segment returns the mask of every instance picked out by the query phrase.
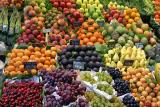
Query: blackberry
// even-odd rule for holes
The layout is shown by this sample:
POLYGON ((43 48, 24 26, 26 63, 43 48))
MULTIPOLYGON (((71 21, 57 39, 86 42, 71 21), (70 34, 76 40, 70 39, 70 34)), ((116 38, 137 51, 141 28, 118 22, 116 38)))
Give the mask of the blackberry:
POLYGON ((119 79, 115 79, 114 83, 115 83, 113 87, 114 87, 114 89, 118 92, 118 96, 125 95, 123 94, 130 93, 131 92, 129 87, 129 83, 127 81, 117 78, 119 79))
POLYGON ((136 101, 134 97, 130 95, 126 95, 125 97, 124 95, 123 102, 127 107, 139 107, 139 103, 136 101))

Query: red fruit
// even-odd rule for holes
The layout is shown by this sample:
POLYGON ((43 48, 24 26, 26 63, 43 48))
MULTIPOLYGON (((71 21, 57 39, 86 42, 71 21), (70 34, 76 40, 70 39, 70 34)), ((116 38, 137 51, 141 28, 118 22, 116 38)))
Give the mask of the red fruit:
POLYGON ((71 39, 76 39, 76 35, 74 34, 72 34, 71 37, 71 39))
POLYGON ((84 18, 79 18, 78 21, 82 23, 84 22, 84 18))
POLYGON ((69 2, 67 2, 66 5, 69 9, 70 8, 72 4, 69 2))
POLYGON ((28 14, 29 17, 34 17, 36 14, 37 13, 33 10, 30 10, 28 14))
POLYGON ((40 41, 44 40, 42 36, 40 34, 39 36, 38 34, 37 39, 40 41))
POLYGON ((30 29, 35 30, 36 29, 36 25, 34 24, 32 25, 31 25, 30 29))
POLYGON ((28 37, 30 40, 33 39, 34 39, 34 35, 33 34, 29 34, 28 37))
POLYGON ((26 34, 30 34, 31 32, 31 30, 30 29, 26 29, 26 34))
POLYGON ((73 9, 72 7, 70 10, 70 13, 74 13, 75 11, 74 7, 73 9))
POLYGON ((113 15, 114 16, 112 17, 117 19, 119 16, 119 14, 117 13, 113 15))
POLYGON ((113 18, 111 17, 109 17, 108 19, 109 23, 113 18))
POLYGON ((70 36, 69 35, 65 35, 64 38, 64 39, 68 41, 70 38, 70 36))
POLYGON ((123 22, 123 18, 118 18, 118 22, 121 23, 123 22))
POLYGON ((70 21, 72 24, 76 21, 75 20, 74 18, 71 18, 70 21))
POLYGON ((52 44, 53 46, 58 45, 58 42, 57 41, 53 41, 52 44))
POLYGON ((80 16, 80 12, 78 11, 76 11, 72 14, 76 17, 79 18, 80 16))
POLYGON ((55 2, 53 3, 54 7, 59 7, 59 3, 57 2, 55 2))
POLYGON ((67 43, 65 39, 61 39, 60 41, 60 45, 66 45, 67 43))
POLYGON ((56 0, 50 0, 51 4, 52 3, 56 2, 56 0))
POLYGON ((39 34, 38 30, 34 30, 32 31, 33 35, 38 35, 39 34))
POLYGON ((76 4, 72 4, 71 7, 74 8, 76 7, 76 4))
POLYGON ((27 38, 27 35, 23 35, 22 38, 27 38))
POLYGON ((66 8, 65 2, 60 2, 60 7, 64 8, 65 6, 66 8))

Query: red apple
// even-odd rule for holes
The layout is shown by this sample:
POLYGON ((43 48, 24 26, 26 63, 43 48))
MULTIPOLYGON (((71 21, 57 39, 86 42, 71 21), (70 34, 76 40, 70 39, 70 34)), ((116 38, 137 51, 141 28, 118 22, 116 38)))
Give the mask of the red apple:
POLYGON ((65 2, 60 2, 60 6, 63 8, 66 7, 65 2))
POLYGON ((57 2, 55 2, 53 3, 54 7, 59 7, 59 3, 57 2))
POLYGON ((79 18, 78 21, 82 23, 84 22, 84 18, 79 18))
POLYGON ((123 18, 119 17, 121 18, 118 18, 118 22, 121 23, 123 22, 123 18))
POLYGON ((70 8, 72 4, 69 2, 66 3, 66 4, 68 8, 70 8))

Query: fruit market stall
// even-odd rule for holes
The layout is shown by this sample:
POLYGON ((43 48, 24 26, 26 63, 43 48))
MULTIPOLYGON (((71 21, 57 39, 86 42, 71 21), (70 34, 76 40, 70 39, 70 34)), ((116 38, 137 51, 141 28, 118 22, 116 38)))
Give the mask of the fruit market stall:
POLYGON ((160 1, 156 0, 136 0, 132 1, 126 0, 10 0, 1 0, 0 3, 0 107, 160 107, 160 19, 160 12, 159 14, 160 1))

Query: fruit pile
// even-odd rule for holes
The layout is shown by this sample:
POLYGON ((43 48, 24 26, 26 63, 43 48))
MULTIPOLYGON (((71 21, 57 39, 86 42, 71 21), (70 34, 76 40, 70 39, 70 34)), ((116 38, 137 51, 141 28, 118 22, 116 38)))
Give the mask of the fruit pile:
MULTIPOLYGON (((51 102, 52 104, 54 103, 56 107, 56 103, 57 104, 61 106, 65 105, 69 105, 71 103, 76 101, 78 97, 79 96, 83 96, 86 90, 86 87, 81 84, 81 82, 76 80, 77 76, 77 73, 74 71, 73 70, 69 71, 57 69, 56 70, 52 70, 50 73, 46 73, 46 71, 42 71, 41 73, 42 77, 43 80, 46 85, 45 86, 45 95, 48 97, 54 97, 50 100, 52 100, 55 102, 51 102), (60 99, 55 99, 53 93, 56 93, 59 98, 60 99)), ((50 104, 50 101, 48 100, 46 100, 45 103, 45 107, 51 107, 50 104)))
POLYGON ((63 49, 62 52, 58 53, 59 57, 59 59, 58 59, 61 66, 66 69, 75 69, 74 66, 74 61, 79 61, 83 62, 84 66, 85 67, 81 70, 86 70, 91 71, 89 70, 99 71, 99 68, 103 66, 102 59, 98 53, 96 51, 94 46, 83 46, 73 45, 69 45, 65 48, 67 49, 63 49))
POLYGON ((146 58, 145 53, 142 49, 134 47, 129 47, 123 46, 123 48, 115 48, 111 50, 110 50, 107 52, 109 53, 104 55, 106 66, 109 66, 119 68, 122 72, 126 70, 126 68, 131 68, 129 67, 138 68, 142 68, 140 67, 146 68, 148 63, 147 59, 146 58), (128 63, 126 60, 132 60, 132 61, 128 63))
POLYGON ((159 25, 160 23, 160 7, 159 9, 160 5, 160 1, 158 0, 154 0, 153 3, 154 3, 155 11, 154 16, 155 20, 159 25))
POLYGON ((0 3, 0 7, 2 8, 3 7, 7 7, 14 8, 14 7, 18 8, 22 8, 23 4, 24 4, 24 0, 1 0, 0 3))
POLYGON ((124 75, 123 79, 129 81, 130 83, 131 91, 133 96, 134 96, 136 100, 140 102, 140 106, 142 107, 146 106, 150 106, 155 107, 159 105, 160 103, 160 98, 159 94, 160 95, 159 91, 160 87, 160 85, 155 83, 153 75, 147 70, 146 70, 142 68, 138 69, 129 69, 124 75))
POLYGON ((89 19, 85 22, 84 22, 80 28, 77 33, 78 37, 78 38, 80 41, 80 45, 93 45, 97 43, 101 44, 105 43, 103 36, 101 33, 99 28, 101 27, 92 19, 89 19))
POLYGON ((11 53, 8 53, 8 59, 9 57, 8 66, 5 68, 4 75, 14 77, 20 75, 27 75, 31 74, 32 75, 36 75, 38 72, 38 70, 43 69, 55 69, 56 67, 56 62, 55 58, 57 53, 57 49, 54 47, 50 47, 52 48, 50 50, 45 49, 47 48, 42 48, 30 46, 26 49, 13 49, 11 53), (36 68, 32 68, 31 71, 27 70, 24 66, 24 62, 36 62, 37 66, 34 67, 36 68))
POLYGON ((42 89, 43 85, 41 83, 27 82, 18 82, 12 83, 4 82, 4 87, 2 91, 3 93, 1 98, 0 96, 0 105, 1 107, 8 106, 12 107, 19 106, 27 106, 42 107, 42 101, 43 99, 41 95, 42 93, 42 89))
POLYGON ((57 10, 57 9, 53 7, 52 9, 48 11, 45 15, 46 19, 45 17, 45 28, 51 28, 52 27, 54 23, 54 18, 58 15, 56 14, 60 14, 62 13, 57 10))
POLYGON ((125 107, 125 105, 116 97, 114 97, 110 100, 108 100, 101 96, 94 93, 95 92, 88 91, 85 93, 85 98, 86 96, 87 100, 91 102, 91 106, 94 107, 101 107, 102 106, 107 107, 111 106, 112 107, 125 107))

